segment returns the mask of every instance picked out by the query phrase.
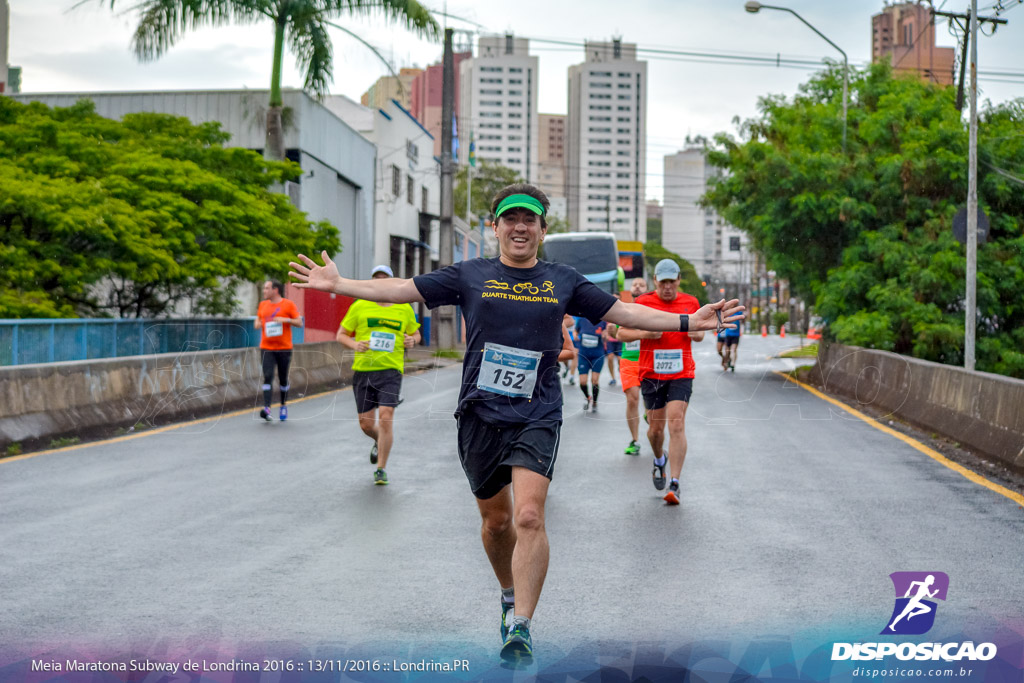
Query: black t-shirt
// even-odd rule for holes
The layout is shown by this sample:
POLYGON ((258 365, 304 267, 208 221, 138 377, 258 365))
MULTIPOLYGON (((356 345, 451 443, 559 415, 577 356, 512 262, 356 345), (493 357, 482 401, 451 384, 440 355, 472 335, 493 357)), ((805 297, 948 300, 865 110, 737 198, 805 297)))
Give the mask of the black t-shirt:
POLYGON ((468 339, 457 415, 470 408, 485 422, 511 425, 543 420, 561 420, 561 385, 557 356, 562 347, 562 322, 565 313, 586 318, 597 323, 618 299, 597 287, 571 267, 560 263, 540 261, 532 268, 511 268, 493 258, 468 260, 414 278, 414 282, 429 308, 445 305, 459 305, 465 318, 468 339))

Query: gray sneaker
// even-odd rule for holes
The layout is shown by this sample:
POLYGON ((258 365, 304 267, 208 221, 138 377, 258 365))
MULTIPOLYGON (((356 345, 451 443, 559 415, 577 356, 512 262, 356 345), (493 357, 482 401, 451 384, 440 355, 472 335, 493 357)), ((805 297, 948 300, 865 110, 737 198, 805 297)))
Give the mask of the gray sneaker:
MULTIPOLYGON (((658 466, 655 461, 652 472, 653 483, 655 488, 660 491, 664 489, 666 485, 665 466, 658 466)), ((663 451, 663 455, 666 459, 666 465, 667 463, 667 453, 663 451)))
POLYGON ((370 464, 378 464, 378 446, 376 442, 375 442, 373 447, 370 453, 370 464))

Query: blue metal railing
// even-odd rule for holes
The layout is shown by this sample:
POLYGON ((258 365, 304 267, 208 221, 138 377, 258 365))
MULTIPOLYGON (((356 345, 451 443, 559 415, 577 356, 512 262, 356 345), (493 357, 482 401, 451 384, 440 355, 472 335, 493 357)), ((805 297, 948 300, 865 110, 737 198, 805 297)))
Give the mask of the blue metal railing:
MULTIPOLYGON (((0 366, 71 361, 164 353, 172 353, 258 346, 261 332, 253 327, 254 317, 241 318, 175 319, 0 319, 0 366)), ((293 343, 303 343, 303 328, 293 328, 293 343)))

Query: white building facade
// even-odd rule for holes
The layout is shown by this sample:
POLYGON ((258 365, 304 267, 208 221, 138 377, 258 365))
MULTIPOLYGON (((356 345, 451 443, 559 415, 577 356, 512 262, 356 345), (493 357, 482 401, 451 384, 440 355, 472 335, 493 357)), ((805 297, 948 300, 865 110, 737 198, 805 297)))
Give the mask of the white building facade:
POLYGON ((703 145, 693 143, 678 153, 664 157, 664 197, 662 243, 665 248, 678 254, 691 263, 713 291, 717 288, 725 288, 733 292, 740 290, 731 288, 750 281, 753 267, 753 257, 748 248, 748 238, 745 233, 727 223, 713 209, 705 209, 698 205, 699 198, 707 191, 711 180, 719 171, 710 165, 703 145))
POLYGON ((497 163, 513 169, 528 182, 535 182, 538 176, 539 150, 538 84, 538 58, 529 56, 529 40, 508 35, 481 36, 478 43, 478 54, 471 59, 463 60, 459 65, 460 93, 460 111, 456 112, 460 144, 458 154, 460 163, 468 164, 469 140, 474 139, 477 159, 497 163))
POLYGON ((646 158, 647 62, 636 60, 636 45, 614 40, 610 42, 585 42, 586 62, 570 67, 568 84, 569 104, 566 137, 566 193, 570 229, 578 231, 612 231, 619 240, 646 241, 646 158))

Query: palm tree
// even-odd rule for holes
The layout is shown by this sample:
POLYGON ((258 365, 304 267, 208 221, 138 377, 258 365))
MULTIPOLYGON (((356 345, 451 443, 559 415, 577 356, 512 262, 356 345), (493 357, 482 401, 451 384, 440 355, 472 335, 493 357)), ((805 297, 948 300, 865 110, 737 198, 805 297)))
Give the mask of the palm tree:
MULTIPOLYGON (((333 50, 327 27, 332 26, 348 31, 330 22, 331 18, 346 14, 367 16, 379 11, 389 20, 399 22, 418 35, 436 39, 440 37, 440 27, 427 9, 414 0, 142 0, 130 7, 141 14, 131 44, 132 50, 141 62, 158 59, 188 31, 207 26, 217 27, 232 24, 254 24, 268 19, 274 22, 274 53, 269 106, 267 111, 265 157, 276 160, 284 160, 282 113, 281 76, 285 40, 296 58, 299 68, 305 72, 304 89, 319 99, 326 95, 333 73, 333 50)), ((110 0, 111 10, 118 0, 110 0)))

